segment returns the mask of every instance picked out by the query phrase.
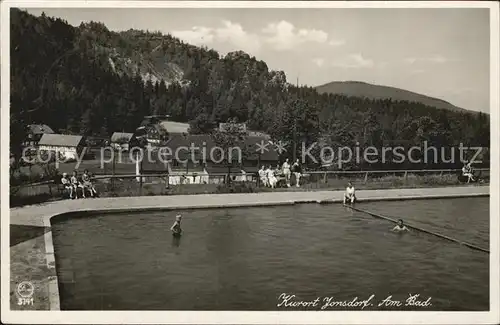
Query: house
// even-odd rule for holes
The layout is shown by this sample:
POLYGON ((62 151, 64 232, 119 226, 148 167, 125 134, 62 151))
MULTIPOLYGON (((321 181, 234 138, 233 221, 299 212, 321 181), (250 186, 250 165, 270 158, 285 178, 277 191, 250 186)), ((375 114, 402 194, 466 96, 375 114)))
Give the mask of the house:
POLYGON ((166 127, 162 126, 161 122, 166 120, 169 116, 159 115, 152 115, 150 116, 145 116, 139 127, 134 131, 135 138, 139 141, 144 141, 150 148, 159 146, 168 140, 168 133, 166 127))
POLYGON ((41 138, 43 134, 54 134, 54 132, 48 125, 44 124, 30 124, 32 125, 28 125, 28 128, 26 145, 31 145, 36 146, 41 138))
POLYGON ((228 130, 228 128, 234 125, 239 128, 241 132, 246 133, 248 133, 246 123, 239 123, 235 124, 231 123, 219 123, 219 131, 223 132, 227 130, 228 130))
POLYGON ((110 141, 110 138, 108 137, 94 136, 88 136, 85 138, 86 146, 91 147, 95 147, 100 148, 109 145, 110 141))
POLYGON ((138 127, 134 133, 135 138, 139 141, 144 141, 148 147, 155 147, 160 145, 168 140, 168 132, 159 124, 154 124, 152 125, 142 126, 138 127))
POLYGON ((238 159, 239 151, 235 149, 232 156, 234 161, 228 166, 227 158, 229 153, 224 153, 225 159, 221 159, 220 151, 210 135, 172 135, 161 150, 157 148, 150 153, 151 161, 143 161, 140 173, 168 173, 170 178, 170 184, 222 182, 230 169, 233 174, 248 173, 244 176, 235 176, 234 180, 239 181, 253 179, 252 175, 256 173, 261 165, 274 166, 278 164, 279 156, 274 147, 269 144, 264 152, 257 151, 262 145, 270 142, 264 137, 248 137, 240 144, 236 146, 242 151, 242 158, 238 159))
POLYGON ((127 151, 135 146, 138 146, 138 142, 134 134, 132 133, 118 132, 114 132, 111 137, 110 142, 111 142, 111 146, 116 149, 126 150, 127 151))
MULTIPOLYGON (((176 122, 168 120, 169 116, 167 115, 152 115, 150 116, 145 116, 139 127, 136 130, 134 134, 139 141, 145 140, 149 147, 157 147, 169 140, 171 136, 182 136, 189 133, 189 124, 187 123, 176 122)), ((262 137, 269 141, 270 137, 266 134, 258 131, 252 131, 247 128, 246 123, 238 123, 238 126, 244 134, 245 133, 250 137, 262 137)), ((219 123, 218 130, 223 132, 228 129, 231 123, 219 123)))
POLYGON ((80 155, 83 150, 84 146, 84 137, 76 135, 54 134, 43 134, 38 144, 38 149, 47 151, 52 152, 57 152, 63 157, 67 160, 72 159, 76 159, 80 155))
MULTIPOLYGON (((237 127, 239 128, 241 132, 247 134, 245 135, 251 138, 256 137, 264 138, 266 141, 271 139, 270 135, 260 131, 256 131, 248 129, 246 123, 236 123, 237 127)), ((232 123, 219 123, 218 131, 223 132, 227 131, 231 124, 232 123)))

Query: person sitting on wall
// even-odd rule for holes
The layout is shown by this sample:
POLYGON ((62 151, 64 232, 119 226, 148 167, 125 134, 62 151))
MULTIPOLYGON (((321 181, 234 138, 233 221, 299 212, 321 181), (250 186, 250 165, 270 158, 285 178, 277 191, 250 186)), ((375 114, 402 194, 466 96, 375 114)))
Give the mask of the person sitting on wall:
POLYGON ((472 162, 468 162, 470 163, 465 163, 462 169, 462 175, 468 177, 467 183, 469 183, 472 179, 472 181, 476 181, 475 180, 472 173, 472 168, 471 166, 472 162))
POLYGON ((264 166, 262 166, 258 173, 259 173, 259 177, 262 184, 267 187, 268 185, 267 180, 267 176, 266 171, 264 166))
POLYGON ((272 168, 271 164, 267 170, 267 176, 269 184, 270 187, 274 189, 276 187, 277 183, 277 179, 275 175, 275 170, 272 168))
MULTIPOLYGON (((69 191, 69 198, 72 199, 73 199, 73 192, 74 188, 68 178, 67 173, 64 173, 62 174, 61 183, 66 191, 69 191)), ((76 191, 75 192, 76 194, 76 191)))
POLYGON ((351 204, 355 203, 356 199, 355 193, 355 189, 351 182, 349 182, 346 188, 346 190, 344 194, 343 202, 344 206, 346 203, 351 203, 351 204))
POLYGON ((97 194, 97 192, 94 187, 91 181, 91 178, 88 170, 85 170, 82 176, 82 183, 83 187, 82 190, 85 195, 85 190, 87 190, 90 192, 91 196, 91 197, 95 197, 97 194))
POLYGON ((277 164, 274 170, 275 174, 274 174, 276 178, 276 187, 280 187, 280 184, 282 180, 285 180, 283 169, 281 168, 279 164, 277 164))
POLYGON ((78 188, 81 188, 82 190, 83 198, 85 198, 85 193, 83 189, 83 185, 80 180, 79 180, 77 170, 73 171, 73 174, 70 179, 71 186, 73 187, 75 193, 75 197, 74 198, 78 199, 78 188))

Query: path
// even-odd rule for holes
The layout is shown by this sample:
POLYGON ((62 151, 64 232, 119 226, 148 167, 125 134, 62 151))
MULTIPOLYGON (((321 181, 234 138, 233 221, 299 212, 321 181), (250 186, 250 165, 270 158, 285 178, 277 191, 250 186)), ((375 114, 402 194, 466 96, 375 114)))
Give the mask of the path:
MULTIPOLYGON (((72 211, 87 210, 129 210, 153 208, 183 209, 188 208, 220 208, 240 206, 258 206, 287 204, 311 202, 341 202, 343 191, 331 191, 289 192, 269 192, 234 194, 215 194, 129 197, 69 200, 59 201, 10 209, 10 224, 32 226, 51 226, 47 219, 58 214, 72 211)), ((460 187, 426 188, 369 190, 357 191, 357 197, 363 201, 439 198, 473 196, 484 196, 489 194, 489 186, 465 186, 460 187)))

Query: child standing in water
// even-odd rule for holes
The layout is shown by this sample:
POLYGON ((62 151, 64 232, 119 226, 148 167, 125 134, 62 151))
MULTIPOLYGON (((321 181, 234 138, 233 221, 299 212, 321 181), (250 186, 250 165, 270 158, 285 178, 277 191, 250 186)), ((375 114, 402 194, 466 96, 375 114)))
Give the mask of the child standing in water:
POLYGON ((174 223, 170 229, 171 229, 173 235, 176 236, 180 236, 182 231, 181 226, 181 221, 182 217, 181 215, 177 215, 174 223))

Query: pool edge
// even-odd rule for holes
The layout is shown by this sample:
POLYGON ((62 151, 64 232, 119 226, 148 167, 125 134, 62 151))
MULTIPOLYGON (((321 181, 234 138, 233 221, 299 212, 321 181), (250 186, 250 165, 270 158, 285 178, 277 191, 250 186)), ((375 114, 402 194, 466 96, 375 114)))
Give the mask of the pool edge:
MULTIPOLYGON (((145 211, 143 212, 154 211, 191 210, 208 209, 242 208, 251 207, 288 206, 298 204, 329 204, 342 203, 343 199, 336 199, 325 200, 315 199, 305 200, 293 200, 270 202, 253 202, 233 203, 217 204, 209 205, 205 204, 197 205, 189 204, 172 207, 173 206, 139 206, 127 208, 117 208, 95 209, 91 210, 87 209, 79 209, 52 214, 44 217, 43 221, 45 226, 51 229, 44 234, 45 246, 45 256, 48 268, 54 269, 55 275, 48 278, 49 307, 51 311, 61 311, 60 306, 59 285, 55 260, 55 254, 52 237, 52 220, 55 218, 60 218, 73 216, 77 214, 111 214, 115 213, 145 211)), ((466 198, 473 197, 489 197, 491 193, 471 193, 465 194, 453 193, 449 194, 423 195, 409 195, 377 197, 371 197, 360 200, 360 203, 368 202, 383 201, 425 200, 438 199, 466 198)))

